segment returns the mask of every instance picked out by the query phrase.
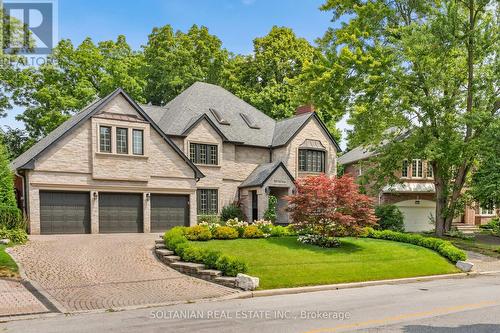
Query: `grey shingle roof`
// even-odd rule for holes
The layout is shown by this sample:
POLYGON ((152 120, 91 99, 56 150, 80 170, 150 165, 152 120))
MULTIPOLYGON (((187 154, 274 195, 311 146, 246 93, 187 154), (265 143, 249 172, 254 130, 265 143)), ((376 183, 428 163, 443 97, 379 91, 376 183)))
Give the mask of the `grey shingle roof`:
POLYGON ((342 165, 350 164, 351 163, 369 158, 377 154, 376 150, 373 149, 373 147, 359 146, 355 148, 344 154, 338 158, 338 163, 342 165))
MULTIPOLYGON (((167 135, 183 136, 186 130, 202 115, 206 115, 225 137, 227 141, 236 142, 247 145, 267 147, 285 145, 308 120, 316 115, 312 112, 287 119, 276 121, 223 88, 212 84, 196 82, 163 107, 147 105, 142 105, 142 107, 167 135), (244 114, 250 117, 259 128, 250 128, 240 114, 244 114), (220 124, 210 110, 215 109, 224 120, 228 121, 229 125, 220 124)), ((337 143, 331 138, 339 151, 337 143)))
POLYGON ((262 146, 269 146, 271 143, 275 124, 274 120, 252 106, 240 99, 221 87, 206 83, 196 82, 163 107, 144 105, 142 107, 157 123, 166 134, 181 136, 192 121, 205 113, 224 135, 228 141, 239 142, 249 145, 262 146), (249 115, 260 127, 260 129, 253 129, 248 126, 240 115, 240 113, 249 115), (217 110, 224 119, 228 121, 231 125, 221 125, 209 110, 211 108, 217 110))
POLYGON ((18 169, 28 163, 32 160, 39 154, 58 139, 75 126, 83 119, 95 110, 101 103, 103 99, 96 99, 81 111, 76 114, 63 123, 31 147, 25 152, 11 162, 10 166, 12 170, 18 169))
POLYGON ((282 167, 288 175, 293 182, 294 179, 288 170, 285 166, 280 160, 275 162, 262 164, 256 167, 252 172, 242 183, 239 187, 241 188, 258 186, 262 186, 271 175, 280 167, 282 167))

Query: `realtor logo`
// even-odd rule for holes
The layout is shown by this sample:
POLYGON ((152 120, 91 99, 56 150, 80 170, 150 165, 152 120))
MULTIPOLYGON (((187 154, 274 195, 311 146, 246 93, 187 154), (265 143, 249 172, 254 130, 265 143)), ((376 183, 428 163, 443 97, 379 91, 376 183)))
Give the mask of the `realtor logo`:
POLYGON ((57 13, 57 0, 4 0, 0 0, 0 5, 3 17, 2 24, 2 48, 4 53, 9 54, 49 54, 57 41, 57 27, 56 23, 57 13))

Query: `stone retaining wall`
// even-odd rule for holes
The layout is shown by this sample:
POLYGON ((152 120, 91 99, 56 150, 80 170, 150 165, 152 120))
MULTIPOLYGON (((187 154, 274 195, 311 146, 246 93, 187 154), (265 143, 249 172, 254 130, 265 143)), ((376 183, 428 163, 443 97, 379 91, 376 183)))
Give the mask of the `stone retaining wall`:
POLYGON ((181 261, 179 256, 176 256, 173 251, 166 249, 163 238, 158 239, 160 240, 156 240, 155 249, 155 253, 158 259, 170 267, 184 274, 226 286, 232 288, 239 288, 247 290, 250 290, 247 284, 241 284, 242 279, 248 280, 249 278, 256 279, 258 287, 258 279, 245 275, 239 274, 239 277, 233 277, 223 276, 221 271, 212 269, 207 269, 205 265, 203 264, 181 261))

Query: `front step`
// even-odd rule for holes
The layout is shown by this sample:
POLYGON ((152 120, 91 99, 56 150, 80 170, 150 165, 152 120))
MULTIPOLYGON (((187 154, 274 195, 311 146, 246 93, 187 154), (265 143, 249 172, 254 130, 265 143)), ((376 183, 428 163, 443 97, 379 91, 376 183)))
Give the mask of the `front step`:
POLYGON ((475 225, 471 225, 467 224, 455 223, 457 224, 452 224, 452 227, 465 234, 473 234, 480 231, 480 229, 479 227, 475 225))

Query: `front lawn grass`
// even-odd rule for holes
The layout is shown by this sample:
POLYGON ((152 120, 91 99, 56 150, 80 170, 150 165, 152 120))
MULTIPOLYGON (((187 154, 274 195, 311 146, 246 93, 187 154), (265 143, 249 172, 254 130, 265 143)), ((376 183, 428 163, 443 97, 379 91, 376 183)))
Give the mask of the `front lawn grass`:
POLYGON ((0 245, 0 277, 17 277, 18 275, 18 268, 16 264, 9 254, 5 252, 6 246, 4 245, 0 245))
POLYGON ((279 238, 220 240, 213 240, 205 242, 192 242, 201 247, 219 250, 226 254, 243 259, 248 265, 248 275, 260 277, 260 289, 268 289, 376 280, 453 273, 459 272, 454 265, 433 251, 425 248, 409 244, 390 241, 362 238, 341 238, 341 247, 328 249, 299 243, 295 237, 283 237, 279 238))

